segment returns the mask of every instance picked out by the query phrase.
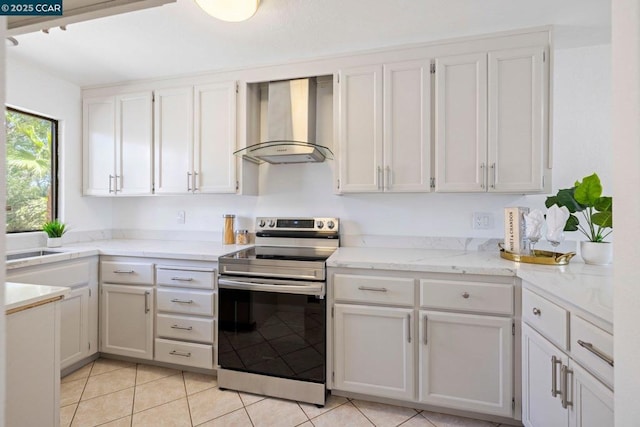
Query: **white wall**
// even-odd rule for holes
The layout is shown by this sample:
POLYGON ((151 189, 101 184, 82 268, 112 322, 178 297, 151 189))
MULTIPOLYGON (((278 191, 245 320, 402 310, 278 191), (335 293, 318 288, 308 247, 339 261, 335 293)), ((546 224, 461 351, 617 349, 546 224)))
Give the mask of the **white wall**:
MULTIPOLYGON (((11 106, 59 120, 59 162, 60 166, 59 181, 59 192, 61 200, 59 216, 74 231, 103 229, 111 227, 111 200, 82 197, 82 110, 81 91, 79 87, 50 75, 40 70, 16 60, 6 60, 6 103, 11 106)), ((10 249, 16 247, 17 240, 24 240, 27 236, 8 235, 8 242, 10 249)))
MULTIPOLYGON (((261 165, 260 196, 208 195, 120 199, 114 200, 113 227, 117 229, 178 230, 195 230, 218 231, 222 228, 222 213, 234 213, 241 217, 240 226, 252 229, 255 216, 292 214, 293 215, 338 216, 343 220, 343 232, 347 234, 470 237, 502 237, 503 207, 517 205, 544 208, 544 196, 529 196, 482 194, 366 194, 337 196, 333 194, 332 161, 320 164, 296 165, 261 165), (473 211, 494 213, 495 225, 492 230, 472 230, 471 221, 473 211), (186 223, 179 226, 175 220, 179 210, 186 211, 186 223)), ((555 51, 553 135, 554 139, 553 168, 554 188, 570 187, 574 181, 594 172, 599 173, 607 194, 612 192, 612 160, 610 130, 611 91, 610 44, 555 51)), ((580 240, 580 236, 574 233, 568 239, 580 240)), ((330 126, 331 124, 319 120, 318 126, 330 126)))

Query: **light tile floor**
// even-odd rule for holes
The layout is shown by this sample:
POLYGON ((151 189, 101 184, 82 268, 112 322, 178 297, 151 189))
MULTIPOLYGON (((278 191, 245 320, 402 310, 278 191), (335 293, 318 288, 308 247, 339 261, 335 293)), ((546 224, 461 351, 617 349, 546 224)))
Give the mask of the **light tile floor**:
POLYGON ((319 408, 313 405, 218 389, 215 377, 143 364, 137 364, 108 359, 99 359, 64 377, 61 382, 61 426, 91 427, 96 426, 125 427, 197 426, 278 427, 301 426, 305 427, 366 426, 441 427, 496 427, 497 424, 489 422, 334 396, 330 396, 325 407, 319 408))

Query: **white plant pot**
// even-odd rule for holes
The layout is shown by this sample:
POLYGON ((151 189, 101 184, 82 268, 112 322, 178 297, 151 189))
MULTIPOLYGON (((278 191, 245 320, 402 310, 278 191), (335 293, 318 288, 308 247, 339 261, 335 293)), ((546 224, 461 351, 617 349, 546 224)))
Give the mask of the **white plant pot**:
POLYGON ((47 247, 52 248, 61 247, 62 245, 62 237, 55 237, 57 238, 48 237, 47 240, 47 247))
POLYGON ((601 242, 581 241, 580 244, 581 256, 586 264, 597 265, 607 265, 612 262, 613 252, 613 244, 608 242, 601 242))

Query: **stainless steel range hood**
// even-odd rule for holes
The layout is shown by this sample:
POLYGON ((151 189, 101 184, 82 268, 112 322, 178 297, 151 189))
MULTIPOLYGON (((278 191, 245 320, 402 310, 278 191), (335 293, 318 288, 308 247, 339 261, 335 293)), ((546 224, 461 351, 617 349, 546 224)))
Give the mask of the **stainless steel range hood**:
POLYGON ((316 80, 312 78, 294 80, 270 82, 268 88, 267 131, 267 141, 252 145, 237 151, 234 154, 257 163, 267 162, 272 164, 322 162, 327 158, 333 159, 333 153, 326 147, 315 144, 316 126, 316 80))

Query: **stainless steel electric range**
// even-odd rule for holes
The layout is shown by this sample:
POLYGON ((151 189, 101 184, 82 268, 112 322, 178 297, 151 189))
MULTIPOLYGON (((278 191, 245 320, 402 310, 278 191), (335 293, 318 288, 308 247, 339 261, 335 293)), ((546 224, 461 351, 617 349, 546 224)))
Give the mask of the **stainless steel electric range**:
POLYGON ((326 396, 326 261, 339 245, 339 220, 335 218, 271 218, 257 218, 255 247, 219 257, 218 350, 218 386, 223 388, 324 405, 326 396))

